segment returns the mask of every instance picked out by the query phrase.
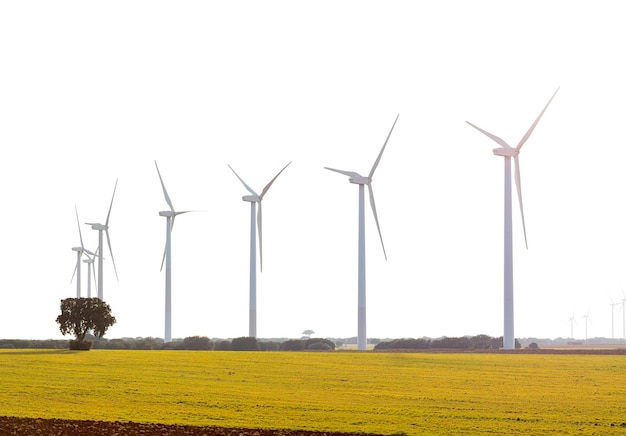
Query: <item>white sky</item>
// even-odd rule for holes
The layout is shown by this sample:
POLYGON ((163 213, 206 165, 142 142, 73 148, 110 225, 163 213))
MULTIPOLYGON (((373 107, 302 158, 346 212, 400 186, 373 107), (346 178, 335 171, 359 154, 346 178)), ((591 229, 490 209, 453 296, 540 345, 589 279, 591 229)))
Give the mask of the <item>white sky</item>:
MULTIPOLYGON (((529 250, 525 250, 517 199, 513 194, 516 337, 567 337, 570 331, 569 317, 576 313, 575 337, 585 338, 584 314, 589 310, 588 336, 611 336, 611 300, 620 301, 626 280, 625 134, 626 106, 623 7, 619 2, 384 1, 302 2, 25 1, 0 3, 0 177, 3 211, 1 217, 0 338, 61 338, 55 321, 61 299, 75 296, 76 286, 70 283, 79 239, 73 205, 77 205, 81 222, 104 222, 116 178, 120 178, 109 225, 119 282, 106 251, 104 295, 118 321, 107 337, 164 336, 164 274, 159 271, 165 236, 165 221, 157 212, 167 209, 153 161, 157 160, 174 207, 209 211, 178 217, 173 235, 173 336, 237 337, 248 334, 249 204, 240 200, 247 192, 226 166, 229 162, 248 184, 259 191, 289 160, 294 162, 277 180, 264 199, 264 272, 258 274, 258 337, 297 337, 308 328, 320 336, 345 337, 357 335, 357 187, 324 166, 368 173, 398 112, 400 117, 372 183, 388 259, 384 259, 369 206, 366 210, 368 337, 502 335, 503 159, 492 154, 495 143, 466 124, 466 119, 516 145, 558 86, 562 87, 522 151, 520 161, 529 250)), ((96 250, 98 233, 81 225, 86 248, 96 250)), ((622 337, 622 315, 615 309, 615 336, 622 337)))

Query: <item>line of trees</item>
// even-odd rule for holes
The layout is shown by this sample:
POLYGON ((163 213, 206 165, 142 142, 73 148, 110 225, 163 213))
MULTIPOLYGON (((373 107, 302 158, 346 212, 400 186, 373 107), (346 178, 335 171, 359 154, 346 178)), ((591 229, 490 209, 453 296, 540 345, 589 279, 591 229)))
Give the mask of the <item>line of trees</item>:
MULTIPOLYGON (((475 336, 453 337, 446 337, 434 339, 426 338, 420 338, 416 339, 412 338, 396 339, 389 341, 378 343, 373 350, 412 350, 416 349, 420 350, 429 349, 452 349, 475 350, 498 349, 502 348, 503 344, 503 338, 499 337, 495 338, 487 335, 479 335, 475 336)), ((520 342, 516 339, 516 348, 521 348, 520 342)))

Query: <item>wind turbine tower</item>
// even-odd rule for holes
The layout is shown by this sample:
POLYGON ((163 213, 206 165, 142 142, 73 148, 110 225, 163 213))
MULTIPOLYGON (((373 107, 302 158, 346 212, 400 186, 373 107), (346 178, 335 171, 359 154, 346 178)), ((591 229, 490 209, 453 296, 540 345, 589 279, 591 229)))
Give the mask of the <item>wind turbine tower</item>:
POLYGON ((257 319, 256 296, 256 241, 255 214, 257 223, 258 229, 260 264, 260 271, 262 272, 263 263, 262 238, 262 201, 265 195, 276 179, 291 163, 290 161, 286 166, 281 169, 278 173, 263 189, 260 195, 255 192, 250 186, 246 184, 240 176, 228 165, 231 170, 244 186, 251 195, 242 196, 242 200, 250 203, 251 207, 250 222, 250 263, 249 286, 249 337, 257 337, 257 319), (258 215, 255 209, 258 203, 258 215))
POLYGON ((170 198, 167 192, 156 161, 155 159, 155 165, 161 184, 165 199, 171 210, 165 211, 159 211, 160 216, 166 217, 166 244, 161 267, 162 272, 164 262, 166 267, 165 276, 165 329, 164 342, 171 342, 172 338, 171 331, 171 282, 172 278, 171 269, 171 233, 174 225, 175 217, 182 214, 192 212, 190 211, 184 211, 176 212, 170 198))
POLYGON ((378 231, 385 259, 387 259, 376 210, 373 189, 371 184, 374 173, 379 163, 399 116, 398 114, 385 141, 379 154, 372 167, 368 176, 362 176, 355 172, 336 169, 325 167, 325 169, 345 175, 349 177, 349 182, 358 185, 359 189, 358 236, 358 327, 357 346, 358 350, 367 350, 366 321, 366 290, 365 239, 364 186, 368 187, 370 203, 378 231))
POLYGON ((573 328, 574 323, 576 323, 574 313, 573 311, 572 316, 569 320, 570 326, 570 338, 573 339, 574 339, 573 328))
POLYGON ((592 321, 591 320, 589 314, 589 309, 587 313, 587 314, 582 317, 585 319, 585 341, 587 341, 588 337, 588 323, 592 321))
POLYGON ((623 339, 626 340, 626 293, 625 295, 623 288, 622 290, 623 296, 621 304, 622 304, 623 318, 623 339))
POLYGON ((504 326, 503 349, 515 349, 514 322, 513 270, 512 229, 512 208, 511 185, 511 157, 515 162, 515 181, 519 203, 526 246, 528 249, 523 209, 520 174, 519 155, 522 147, 528 139, 559 89, 557 89, 537 118, 515 148, 512 147, 499 137, 484 130, 467 121, 468 124, 498 143, 500 147, 493 149, 494 155, 504 157, 504 254, 504 326))
POLYGON ((617 303, 613 302, 612 298, 610 298, 611 300, 610 307, 611 305, 611 324, 612 328, 611 329, 612 333, 611 338, 614 339, 615 339, 614 330, 614 312, 615 306, 619 305, 621 303, 617 303))
POLYGON ((118 181, 116 180, 112 197, 105 224, 97 223, 85 223, 91 225, 92 229, 98 231, 98 238, 99 242, 97 251, 98 253, 98 279, 97 288, 98 298, 104 301, 103 296, 103 291, 104 287, 103 282, 104 281, 103 276, 103 232, 106 234, 109 251, 110 252, 117 280, 119 281, 119 277, 118 277, 111 247, 109 232, 108 233, 109 225, 109 221, 114 198, 118 181))
POLYGON ((87 258, 82 261, 88 265, 88 277, 87 298, 91 298, 91 278, 93 274, 94 280, 94 284, 96 281, 94 264, 96 255, 92 256, 94 257, 87 256, 87 258))

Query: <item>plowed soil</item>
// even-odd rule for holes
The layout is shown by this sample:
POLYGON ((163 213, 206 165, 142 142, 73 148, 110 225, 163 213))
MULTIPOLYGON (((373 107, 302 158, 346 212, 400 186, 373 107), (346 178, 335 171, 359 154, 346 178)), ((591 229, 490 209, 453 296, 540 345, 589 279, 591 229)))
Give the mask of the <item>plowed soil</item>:
POLYGON ((38 435, 73 436, 121 436, 154 435, 158 436, 167 435, 197 436, 201 435, 230 436, 363 436, 363 433, 345 433, 271 429, 252 429, 190 426, 154 424, 143 424, 131 422, 113 422, 47 419, 18 418, 14 417, 0 417, 0 435, 21 435, 25 436, 38 435))

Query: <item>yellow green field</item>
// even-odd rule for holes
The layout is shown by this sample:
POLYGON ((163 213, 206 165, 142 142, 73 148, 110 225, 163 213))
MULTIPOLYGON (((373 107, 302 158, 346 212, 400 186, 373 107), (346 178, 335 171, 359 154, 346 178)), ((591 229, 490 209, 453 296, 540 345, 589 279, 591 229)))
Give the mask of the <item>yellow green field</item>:
POLYGON ((626 355, 609 355, 368 353, 335 352, 327 353, 148 351, 98 350, 75 352, 61 350, 0 350, 0 415, 26 417, 127 421, 256 428, 277 428, 393 434, 626 434, 626 355))

